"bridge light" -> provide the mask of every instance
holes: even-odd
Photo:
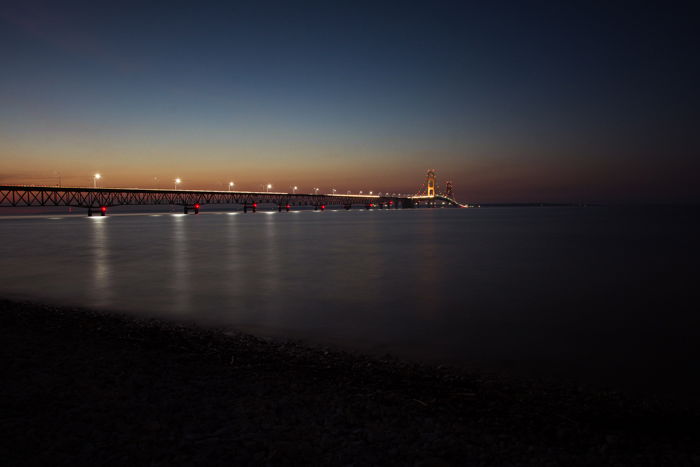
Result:
[[[252,205],[255,209],[257,207],[257,203],[253,203]]]
[[[107,207],[103,206],[100,208],[101,212],[105,213],[107,211]]]
[[[200,204],[198,203],[197,202],[194,206],[195,209],[199,209],[200,208]]]
[[[322,211],[323,210],[324,210],[326,206],[324,205],[326,204],[323,204],[320,206]]]
[[[286,209],[290,209],[291,205],[290,207],[290,204],[286,204]]]

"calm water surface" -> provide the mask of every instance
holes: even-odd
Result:
[[[506,208],[268,213],[205,213],[198,215],[116,215],[105,217],[33,217],[0,219],[0,295],[225,325],[266,335],[285,336],[490,369],[562,376],[636,390],[692,394],[700,390],[698,360],[700,356],[698,306],[698,210],[691,208]]]

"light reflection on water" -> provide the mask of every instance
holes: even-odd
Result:
[[[112,290],[111,283],[110,270],[112,265],[109,256],[111,252],[109,245],[109,230],[106,225],[107,217],[90,217],[93,225],[90,230],[91,241],[90,245],[93,262],[92,286],[88,288],[91,303],[100,307],[109,306],[112,300],[111,295]]]
[[[191,303],[192,271],[190,267],[190,248],[197,248],[189,243],[188,238],[188,230],[185,224],[184,214],[180,214],[173,217],[172,239],[171,243],[172,247],[172,280],[170,294],[172,298],[171,303],[172,310],[178,314],[183,315],[191,311]],[[153,292],[157,294],[158,288],[154,288]],[[162,273],[168,275],[167,268]]]
[[[532,369],[589,374],[609,382],[621,378],[652,384],[660,372],[690,388],[700,389],[696,376],[698,320],[694,305],[699,297],[688,274],[698,262],[696,210],[666,210],[533,208],[525,209],[346,211],[230,213],[226,215],[152,215],[0,219],[0,295],[229,325],[265,334],[307,338],[362,348],[498,368]]]

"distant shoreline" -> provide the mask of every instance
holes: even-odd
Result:
[[[638,465],[640,458],[650,464],[667,463],[678,465],[698,462],[698,412],[649,401],[636,402],[613,393],[594,393],[575,388],[489,377],[462,371],[386,358],[382,359],[285,342],[266,341],[246,334],[231,335],[215,330],[71,308],[0,300],[3,366],[2,390],[3,420],[2,456],[11,465],[51,462],[206,464],[338,464],[501,465],[542,465],[567,459],[566,463]]]

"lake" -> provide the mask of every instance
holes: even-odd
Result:
[[[554,377],[634,391],[691,397],[700,390],[698,293],[698,208],[689,207],[534,207],[520,208],[436,209],[268,212],[204,212],[198,215],[140,213],[95,217],[50,215],[0,218],[0,296],[226,326],[266,336],[295,338],[315,343],[466,366],[480,370],[513,372],[529,376]]]

